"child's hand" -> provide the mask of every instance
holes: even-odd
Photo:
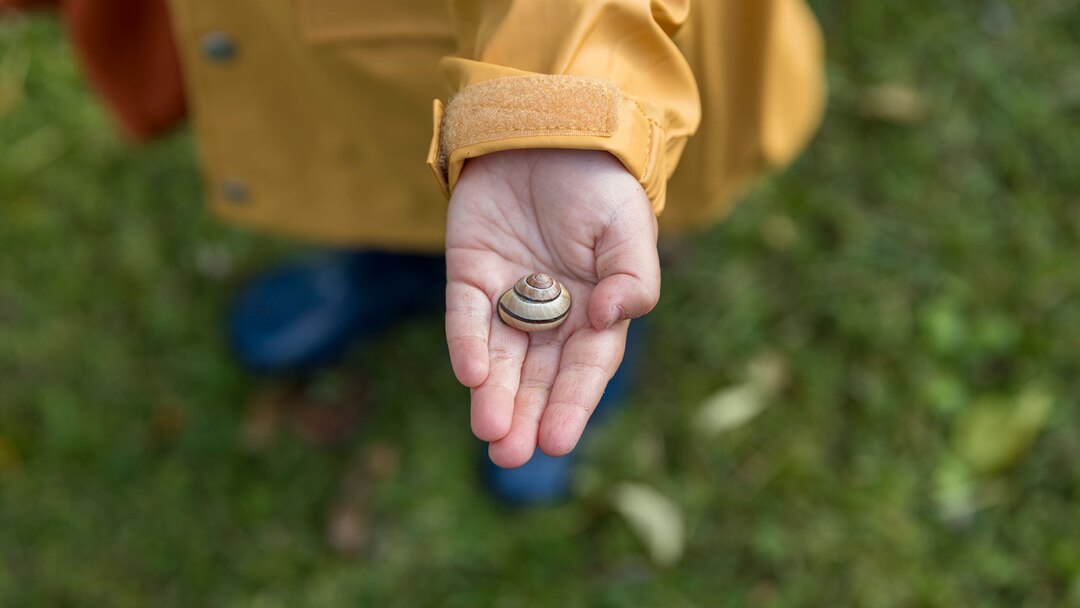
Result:
[[[472,389],[471,422],[475,436],[490,442],[490,457],[499,466],[516,467],[528,461],[537,445],[550,456],[571,452],[623,355],[628,321],[651,311],[659,298],[660,274],[656,245],[657,223],[644,190],[618,160],[606,152],[544,149],[498,152],[469,160],[452,196],[448,213],[447,252],[448,276],[446,330],[452,364],[458,380]],[[493,310],[498,297],[523,275],[545,271],[560,280],[572,294],[573,303],[568,320],[556,330],[528,334],[504,325]]]

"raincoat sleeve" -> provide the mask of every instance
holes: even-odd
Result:
[[[666,184],[688,139],[698,127],[701,112],[698,91],[690,66],[671,38],[686,21],[690,0],[456,0],[453,4],[458,42],[457,54],[443,58],[441,67],[454,91],[448,103],[434,101],[434,134],[427,160],[446,195],[452,192],[466,159],[501,150],[531,148],[560,148],[605,150],[616,156],[647,192],[656,214],[664,208]]]

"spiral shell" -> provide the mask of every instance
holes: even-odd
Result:
[[[562,284],[549,275],[541,273],[535,273],[519,279],[512,288],[506,291],[499,299],[498,312],[502,321],[512,327],[528,332],[535,332],[556,328],[564,322],[569,313],[571,302],[570,294]]]

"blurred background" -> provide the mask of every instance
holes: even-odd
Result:
[[[0,605],[692,606],[1021,606],[1080,605],[1080,198],[1080,4],[1069,0],[877,1],[811,1],[827,33],[831,100],[825,127],[795,167],[760,184],[726,222],[693,239],[668,244],[664,297],[651,319],[647,363],[631,406],[587,442],[572,503],[518,513],[492,504],[475,479],[476,444],[467,425],[467,395],[450,374],[439,317],[396,328],[333,369],[305,382],[253,377],[232,361],[223,343],[221,311],[242,278],[289,250],[288,244],[227,227],[204,213],[189,134],[141,148],[124,143],[85,86],[56,23],[45,17],[0,22]]]

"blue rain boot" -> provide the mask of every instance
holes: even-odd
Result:
[[[236,296],[227,314],[229,340],[240,361],[253,370],[270,373],[306,371],[336,361],[357,341],[371,336],[392,323],[410,314],[439,310],[442,299],[436,298],[438,306],[432,304],[432,285],[445,285],[445,261],[442,256],[396,254],[367,251],[329,251],[282,265],[254,278]]]
[[[561,457],[547,456],[538,449],[526,464],[514,469],[504,469],[492,463],[488,456],[485,444],[480,463],[482,481],[491,494],[502,503],[517,507],[523,507],[554,503],[569,497],[571,490],[572,470],[576,460],[576,451]],[[627,335],[626,351],[620,367],[610,381],[587,426],[583,439],[594,429],[619,410],[629,397],[645,346],[645,319],[632,320]]]

